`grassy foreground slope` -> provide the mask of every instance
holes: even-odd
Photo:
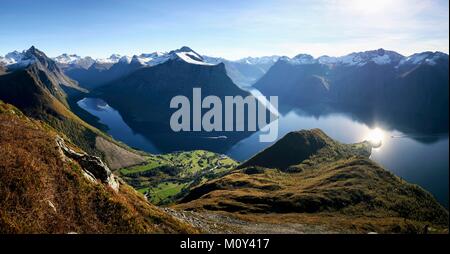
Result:
[[[386,170],[369,159],[371,146],[366,142],[348,145],[336,142],[319,130],[290,132],[278,142],[241,165],[239,169],[231,172],[223,177],[208,182],[193,189],[175,208],[194,211],[225,211],[249,220],[265,222],[272,221],[276,223],[290,223],[294,221],[302,223],[320,223],[362,230],[372,230],[380,232],[421,232],[426,225],[448,232],[448,211],[437,202],[432,195],[417,185],[410,184]]]
[[[75,160],[64,155],[55,141],[62,134],[43,122],[26,117],[14,106],[0,102],[0,233],[67,233],[71,232],[82,233],[193,233],[197,230],[167,214],[156,207],[148,203],[143,196],[118,178],[119,186],[117,191],[108,185],[86,176],[85,168]],[[82,152],[68,140],[65,140],[72,150]]]

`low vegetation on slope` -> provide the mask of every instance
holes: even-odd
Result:
[[[146,162],[140,165],[121,169],[118,171],[125,181],[147,196],[152,203],[157,204],[168,204],[178,200],[185,196],[189,191],[192,188],[209,180],[222,176],[237,166],[238,163],[226,156],[202,150],[188,152],[177,152],[168,154],[156,155],[149,155]]]
[[[354,156],[359,156],[366,157],[370,156],[371,150],[370,144],[366,142],[349,145],[340,144],[329,137],[319,129],[313,129],[309,131],[303,131],[291,132],[271,146],[257,154],[239,166],[241,169],[250,166],[261,166],[269,168],[275,168],[287,171],[297,170],[307,166],[327,161],[335,161],[336,159],[347,158]]]
[[[145,198],[122,181],[117,191],[107,185],[87,176],[85,169],[76,161],[64,155],[55,141],[61,134],[45,123],[26,117],[16,108],[0,101],[0,168],[0,233],[136,233],[192,233],[197,231],[191,227],[170,216],[147,202]],[[80,152],[81,150],[69,143],[70,148]]]
[[[76,83],[62,73],[52,60],[45,56],[45,54],[32,47],[27,53],[32,57],[36,57],[40,60],[24,68],[15,69],[0,76],[0,100],[13,105],[20,109],[23,113],[29,117],[43,121],[62,133],[75,144],[83,150],[90,154],[103,157],[112,168],[130,166],[145,161],[139,154],[126,146],[114,140],[102,132],[88,124],[72,112],[68,100],[68,94],[80,93],[85,91],[78,87]],[[114,157],[109,153],[114,151]],[[129,155],[134,152],[134,156]],[[133,160],[129,160],[132,156]]]
[[[351,227],[357,224],[382,224],[387,227],[386,231],[391,232],[407,222],[414,226],[414,230],[419,231],[427,224],[442,228],[448,228],[448,212],[427,192],[418,186],[408,183],[384,169],[369,159],[370,147],[368,143],[363,143],[348,145],[338,143],[329,138],[322,131],[317,130],[295,132],[288,134],[277,143],[241,165],[239,170],[234,171],[221,178],[210,181],[192,190],[176,207],[187,210],[204,211],[226,211],[256,218],[271,214],[297,214],[297,218],[306,221],[305,216],[329,218],[333,216],[336,220],[344,218]],[[277,162],[280,168],[269,168]],[[334,221],[323,219],[324,223]],[[294,146],[304,146],[299,149]]]

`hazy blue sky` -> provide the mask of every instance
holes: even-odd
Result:
[[[106,57],[113,53],[126,54],[130,55],[144,52],[165,51],[187,45],[200,53],[234,59],[246,56],[256,56],[277,54],[291,56],[301,53],[309,53],[315,56],[326,54],[338,56],[352,52],[379,48],[392,49],[406,55],[419,51],[438,50],[448,53],[449,35],[449,23],[448,0],[271,0],[229,0],[225,1],[201,0],[157,1],[121,0],[53,0],[0,0],[0,56],[15,49],[22,50],[34,45],[53,57],[65,52],[96,57]]]

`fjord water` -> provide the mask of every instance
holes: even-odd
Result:
[[[279,121],[279,138],[291,131],[305,129],[320,128],[332,138],[344,143],[354,143],[369,139],[375,130],[382,144],[379,148],[373,149],[371,158],[375,161],[407,181],[421,186],[432,193],[441,203],[448,208],[449,194],[448,190],[449,184],[449,144],[448,133],[437,135],[414,133],[405,134],[395,129],[395,126],[386,127],[373,125],[369,126],[365,123],[346,113],[320,111],[291,108],[280,114]],[[152,140],[132,130],[123,120],[118,112],[100,99],[94,98],[84,98],[77,103],[80,107],[99,118],[101,122],[109,127],[108,133],[116,139],[121,141],[132,147],[152,153],[171,152],[166,150],[162,151],[156,147]],[[224,153],[239,161],[243,161],[274,143],[259,143],[260,132],[256,132],[251,135],[242,139]],[[192,150],[196,149],[196,145],[193,141]],[[173,151],[178,150],[174,146]]]
[[[146,138],[140,134],[134,132],[124,121],[118,111],[114,109],[101,99],[95,98],[85,98],[78,101],[77,104],[78,106],[87,111],[93,115],[99,118],[99,122],[108,126],[108,134],[131,147],[146,151],[153,153],[160,153],[160,151]]]

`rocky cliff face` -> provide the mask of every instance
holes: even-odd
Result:
[[[67,146],[62,138],[58,136],[56,139],[56,143],[59,148],[62,154],[68,158],[75,160],[81,166],[84,173],[87,178],[94,181],[99,180],[103,183],[109,186],[117,192],[119,189],[119,183],[116,177],[113,175],[108,167],[99,157],[77,152],[71,149]]]

